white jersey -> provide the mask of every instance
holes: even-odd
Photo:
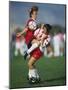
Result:
[[[46,37],[44,33],[44,30],[39,28],[40,29],[37,29],[34,33],[34,37],[35,35],[36,39],[40,41],[41,40],[45,38]]]
[[[44,47],[49,43],[51,39],[50,35],[45,34],[43,29],[39,29],[41,28],[37,29],[34,33],[34,35],[38,41],[39,39],[40,43],[43,39],[43,45],[42,46]]]

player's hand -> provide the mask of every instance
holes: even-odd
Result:
[[[16,36],[19,37],[22,35],[19,33],[18,32]]]

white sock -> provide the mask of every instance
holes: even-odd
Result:
[[[37,45],[39,44],[36,43],[32,44],[32,45],[27,51],[28,55],[29,54],[35,49],[39,46]]]
[[[28,74],[29,78],[34,77],[36,78],[36,69],[29,69],[29,73]]]
[[[37,78],[39,78],[39,75],[37,69],[35,69],[36,77]]]

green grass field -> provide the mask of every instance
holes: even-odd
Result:
[[[40,76],[41,78],[41,82],[39,84],[35,84],[33,85],[28,83],[27,77],[28,71],[28,69],[27,64],[28,60],[25,61],[22,56],[18,55],[20,56],[15,57],[14,55],[11,61],[10,59],[10,88],[18,88],[33,87],[41,87],[45,86],[43,87],[50,86],[60,86],[61,84],[61,86],[66,84],[66,76],[65,78],[66,74],[65,68],[66,70],[65,66],[66,68],[65,63],[65,57],[60,57],[56,58],[52,57],[54,58],[47,58],[43,57],[39,60],[38,61],[36,64],[36,66],[39,71]]]

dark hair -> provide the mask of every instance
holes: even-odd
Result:
[[[29,11],[29,15],[31,18],[31,16],[34,11],[38,11],[38,7],[37,6],[33,6]]]
[[[36,29],[41,28],[41,23],[38,23],[36,27],[38,28]]]
[[[49,24],[45,24],[44,26],[47,30],[48,33],[52,28],[53,27]]]

